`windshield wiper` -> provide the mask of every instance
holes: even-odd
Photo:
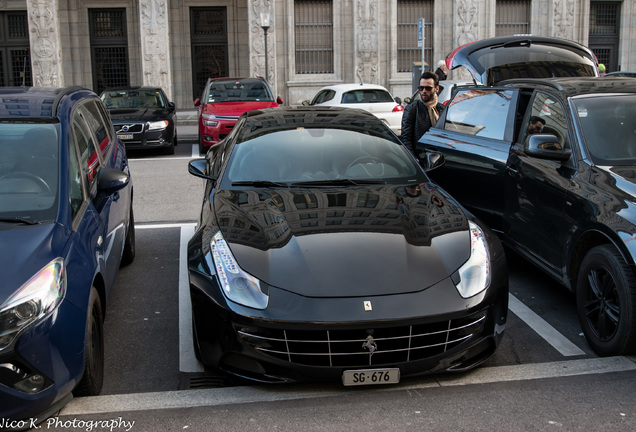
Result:
[[[355,186],[360,185],[369,185],[386,184],[386,182],[380,179],[333,179],[331,180],[319,180],[309,181],[295,182],[290,185],[291,187],[298,186],[346,186],[351,185]]]
[[[22,223],[30,225],[37,225],[41,223],[40,221],[34,221],[30,219],[21,217],[16,217],[12,218],[0,218],[0,222],[13,223]]]
[[[265,187],[284,187],[286,188],[290,186],[286,183],[275,182],[264,180],[256,180],[252,181],[237,181],[232,183],[232,186],[244,186]]]

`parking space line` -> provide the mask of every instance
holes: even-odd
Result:
[[[110,395],[87,397],[73,399],[58,415],[63,416],[74,416],[109,413],[118,413],[164,409],[172,409],[226,405],[240,403],[267,402],[325,397],[347,396],[351,392],[336,384],[314,385],[289,385],[282,386],[245,386],[144,393]],[[433,388],[542,379],[635,371],[636,365],[634,358],[618,356],[602,358],[571,360],[548,363],[528,364],[477,368],[466,374],[427,376],[415,382],[411,381],[387,387],[378,387],[373,390],[382,391],[407,391],[415,389]]]
[[[585,352],[560,333],[523,303],[511,294],[509,296],[509,310],[531,327],[537,333],[564,356],[570,356],[585,355]]]
[[[194,144],[193,143],[192,148],[191,158],[200,158],[202,157],[199,152],[199,149],[198,144]]]
[[[205,367],[195,358],[194,351],[192,329],[192,313],[188,275],[187,254],[187,245],[195,230],[195,226],[182,226],[180,236],[179,271],[179,346],[180,372],[203,372]]]

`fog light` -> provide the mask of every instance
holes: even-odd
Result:
[[[204,140],[207,141],[213,141],[213,137],[208,135],[204,135]]]
[[[25,379],[14,384],[14,388],[20,391],[27,393],[36,393],[40,391],[45,387],[46,381],[45,377],[39,374],[33,374]]]

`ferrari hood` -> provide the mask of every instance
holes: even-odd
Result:
[[[241,101],[237,102],[230,102],[208,103],[204,105],[202,113],[212,115],[223,117],[238,117],[245,112],[255,110],[276,107],[280,105],[274,101]]]
[[[467,220],[462,210],[442,191],[427,183],[409,191],[403,186],[386,186],[338,189],[228,190],[217,192],[213,204],[222,233],[242,269],[272,286],[310,297],[340,297],[384,295],[420,291],[448,277],[470,257],[470,240]]]

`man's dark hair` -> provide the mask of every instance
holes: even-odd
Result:
[[[434,81],[434,85],[437,86],[439,85],[439,77],[438,75],[434,73],[429,71],[426,71],[421,75],[420,79],[433,79]]]
[[[530,122],[534,123],[539,122],[541,123],[545,126],[546,123],[544,119],[540,117],[536,116],[531,116],[530,121]]]

